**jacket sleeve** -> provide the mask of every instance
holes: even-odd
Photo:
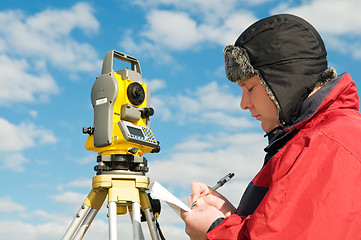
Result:
[[[272,168],[273,173],[270,177],[269,190],[262,201],[253,214],[243,217],[234,214],[228,217],[220,224],[207,234],[207,239],[212,240],[220,239],[224,240],[263,239],[273,240],[292,239],[356,239],[360,238],[359,227],[361,223],[361,189],[361,167],[360,160],[343,145],[319,133],[311,138],[305,137],[300,138],[280,150],[269,163]]]
[[[214,240],[226,240],[231,239],[244,240],[248,239],[244,234],[245,231],[246,233],[246,224],[250,216],[246,218],[236,215],[238,214],[233,214],[222,221],[217,227],[210,231],[207,235],[207,239]]]

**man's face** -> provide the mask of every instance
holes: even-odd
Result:
[[[271,100],[266,91],[265,86],[261,84],[260,78],[256,75],[252,77],[237,83],[242,88],[242,92],[241,107],[244,111],[248,109],[251,113],[252,117],[254,117],[258,120],[262,122],[262,129],[267,133],[279,126],[278,119],[278,112],[275,103]]]

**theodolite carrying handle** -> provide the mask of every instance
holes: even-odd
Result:
[[[104,58],[102,69],[102,74],[106,74],[110,72],[113,72],[113,59],[115,58],[122,61],[127,62],[131,64],[131,70],[132,70],[141,74],[140,64],[139,63],[138,59],[118,51],[112,50],[107,52]]]

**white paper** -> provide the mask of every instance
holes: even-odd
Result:
[[[164,201],[180,216],[181,210],[182,209],[186,211],[191,211],[191,209],[185,204],[171,193],[169,191],[156,181],[155,181],[149,185],[150,190],[151,188],[151,192],[150,194],[153,199],[158,199]]]

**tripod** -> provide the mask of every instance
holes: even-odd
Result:
[[[75,239],[74,240],[82,239],[105,200],[108,195],[109,238],[111,240],[117,240],[117,214],[126,214],[128,209],[130,214],[133,228],[133,240],[140,240],[144,239],[143,232],[141,226],[141,209],[143,210],[148,226],[152,240],[160,240],[156,227],[155,220],[148,195],[145,191],[148,189],[149,179],[144,172],[139,171],[117,170],[113,170],[101,161],[99,165],[94,167],[98,174],[92,178],[92,189],[65,233],[63,240]],[[118,161],[111,161],[112,165]]]

